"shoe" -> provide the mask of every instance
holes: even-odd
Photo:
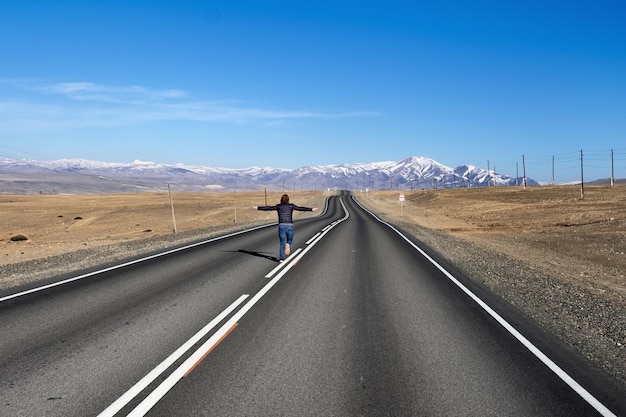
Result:
[[[290,244],[286,243],[285,246],[284,250],[285,254],[285,255],[289,256],[290,254]]]
[[[279,262],[280,263],[282,263],[286,261],[284,259],[280,259]]]

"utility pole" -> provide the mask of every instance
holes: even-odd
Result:
[[[552,156],[552,184],[554,187],[555,183],[555,176],[554,172],[555,172],[554,170],[555,166],[554,161],[554,156]]]
[[[237,223],[237,205],[236,194],[236,190],[234,190],[234,223]]]
[[[610,184],[612,188],[614,185],[614,151],[615,150],[611,149],[611,179]]]
[[[526,189],[527,184],[527,180],[525,162],[525,157],[526,156],[522,155],[523,173],[523,189]]]
[[[581,199],[585,198],[584,197],[584,185],[583,166],[583,151],[582,148],[580,152],[581,170]]]
[[[519,186],[519,164],[520,163],[516,162],[516,186]]]
[[[177,233],[177,229],[175,216],[174,209],[173,200],[172,198],[170,184],[168,184],[168,193],[171,207],[171,211],[173,220],[173,227],[174,225],[173,231],[175,235]]]
[[[488,162],[487,177],[487,187],[491,186],[490,185],[490,164],[488,159],[487,164]]]

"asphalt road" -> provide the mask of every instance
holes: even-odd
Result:
[[[138,415],[161,416],[569,416],[626,415],[625,388],[530,323],[511,307],[471,282],[424,247],[431,259],[422,255],[419,242],[406,238],[359,207],[351,196],[332,197],[321,216],[297,221],[292,257],[280,265],[276,260],[278,242],[275,225],[214,239],[96,273],[75,273],[55,280],[80,278],[57,286],[20,295],[0,294],[0,416],[105,416]]]

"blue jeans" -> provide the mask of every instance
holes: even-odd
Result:
[[[287,242],[290,246],[292,244],[294,229],[293,224],[286,224],[282,223],[278,225],[278,232],[280,244],[279,255],[279,259],[281,260],[285,259],[285,245]]]

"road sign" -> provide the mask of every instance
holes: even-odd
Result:
[[[402,202],[406,201],[405,200],[405,198],[404,194],[401,193],[399,197],[399,201]]]

